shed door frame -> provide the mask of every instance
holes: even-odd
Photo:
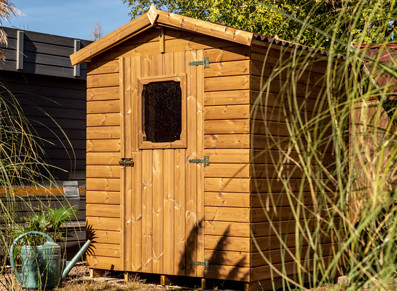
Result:
[[[191,264],[192,261],[204,261],[204,169],[202,164],[189,163],[190,159],[204,158],[204,120],[203,116],[204,98],[204,66],[189,66],[189,63],[204,58],[203,50],[187,51],[152,55],[125,57],[119,57],[120,79],[121,137],[121,158],[133,158],[135,167],[121,167],[121,211],[120,215],[121,243],[121,261],[123,270],[128,271],[204,277],[204,267]],[[136,110],[140,111],[139,96],[139,84],[151,80],[170,80],[170,78],[180,78],[185,84],[185,131],[186,147],[142,148],[139,144],[139,133],[136,129],[141,122]],[[165,177],[171,177],[171,179],[163,178],[163,184],[159,185],[157,176],[160,172]],[[166,166],[172,160],[172,166]],[[175,183],[167,183],[168,179]],[[168,217],[174,217],[173,221]]]
[[[180,139],[173,142],[155,142],[145,141],[144,135],[142,110],[140,110],[143,106],[142,101],[142,97],[138,99],[138,106],[139,110],[135,111],[138,115],[138,129],[139,133],[138,142],[139,149],[152,149],[157,148],[161,149],[172,148],[187,148],[186,135],[186,126],[187,128],[186,119],[186,74],[177,74],[175,75],[154,77],[140,78],[138,80],[138,96],[142,96],[143,86],[152,82],[175,81],[180,82],[181,92],[182,93],[181,108],[182,118],[181,123],[182,127],[181,130]]]

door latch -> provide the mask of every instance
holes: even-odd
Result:
[[[119,161],[119,165],[129,167],[133,167],[134,165],[134,163],[133,158],[123,158]]]
[[[206,270],[209,268],[209,263],[208,259],[204,259],[204,261],[191,261],[190,264],[199,266],[203,266],[205,271]]]
[[[203,163],[203,165],[204,167],[209,166],[210,162],[209,164],[209,156],[204,156],[203,159],[191,159],[190,158],[189,163]]]

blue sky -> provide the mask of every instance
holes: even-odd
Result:
[[[86,39],[90,39],[91,35],[96,23],[99,21],[103,29],[105,35],[125,24],[130,21],[129,8],[122,0],[13,0],[14,6],[26,15],[17,16],[11,19],[11,22],[4,21],[3,26],[19,28],[34,31],[76,38]]]

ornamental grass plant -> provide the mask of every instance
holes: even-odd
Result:
[[[302,20],[264,4],[268,9],[272,9],[290,21],[298,22],[302,27],[293,42],[297,44],[308,29],[317,33],[318,44],[327,51],[307,50],[297,46],[282,49],[280,59],[269,69],[265,60],[262,73],[271,71],[270,75],[263,75],[261,88],[251,114],[269,127],[266,144],[254,159],[276,150],[278,154],[269,161],[275,171],[268,178],[268,190],[261,203],[272,229],[279,241],[282,264],[273,264],[268,252],[261,251],[257,238],[252,234],[255,243],[265,262],[271,266],[272,278],[283,276],[283,289],[290,290],[324,287],[338,291],[342,286],[348,290],[362,290],[365,286],[377,290],[389,290],[395,283],[397,272],[396,218],[397,210],[397,108],[397,51],[392,44],[394,37],[384,35],[385,31],[394,30],[395,19],[389,18],[380,23],[376,20],[378,14],[396,15],[395,1],[371,1],[371,12],[365,9],[369,1],[351,1],[340,9],[326,29],[319,29],[309,16]],[[280,193],[287,197],[289,205],[291,231],[287,234],[281,229],[274,218],[280,210],[277,200]],[[278,122],[285,125],[288,133],[283,136],[270,132],[269,115],[277,116]],[[325,74],[307,76],[306,69],[311,67],[326,66]],[[276,83],[281,89],[275,106],[272,88]],[[279,192],[272,192],[272,184],[275,180],[282,185]],[[316,86],[309,85],[308,78],[316,78]],[[306,84],[306,90],[304,94],[297,87]],[[365,26],[357,26],[365,16]],[[336,283],[338,276],[343,276],[340,283]],[[368,44],[368,39],[375,43]]]

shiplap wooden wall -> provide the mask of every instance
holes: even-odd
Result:
[[[299,161],[299,156],[295,149],[282,153],[279,148],[286,150],[290,135],[299,115],[304,124],[327,109],[321,101],[325,96],[323,92],[325,85],[324,75],[327,63],[318,56],[306,58],[304,53],[296,58],[296,80],[291,80],[292,76],[286,68],[287,64],[293,67],[291,49],[266,44],[258,41],[251,46],[251,97],[255,104],[252,108],[251,125],[252,147],[251,157],[255,159],[255,163],[251,164],[252,170],[251,183],[251,227],[260,249],[273,266],[291,276],[297,273],[297,265],[294,259],[296,252],[296,233],[297,222],[292,213],[297,201],[289,200],[285,189],[278,176],[289,177],[288,185],[294,193],[299,193],[304,172],[296,166],[295,161]],[[280,276],[271,271],[269,264],[263,259],[256,246],[252,242],[251,257],[251,281],[262,281],[262,285],[272,288],[271,281],[277,286],[281,283]],[[312,220],[309,224],[314,233],[315,219],[310,213],[314,203],[311,190],[306,182],[304,184],[302,200],[307,208],[300,213],[301,218],[304,212],[307,220]],[[300,239],[301,256],[308,258],[305,262],[306,266],[309,270],[313,267],[313,258],[308,251],[308,242],[304,239]],[[328,167],[334,163],[331,142],[323,150],[323,166]],[[326,260],[332,246],[330,235],[323,235],[320,248]],[[296,96],[298,111],[290,101],[294,100],[292,96]],[[323,125],[329,120],[324,118]],[[285,251],[287,245],[289,252]],[[301,223],[305,223],[302,217]],[[259,94],[262,88],[263,93]]]
[[[209,57],[210,67],[204,70],[204,106],[204,154],[210,156],[211,165],[205,168],[205,228],[205,257],[210,259],[210,268],[207,272],[207,277],[225,278],[237,268],[237,274],[230,279],[248,279],[249,253],[250,249],[249,245],[241,246],[249,241],[249,188],[242,189],[234,187],[235,179],[231,179],[239,168],[243,169],[238,178],[238,184],[248,185],[249,177],[248,167],[249,159],[249,127],[245,126],[249,121],[249,48],[237,46],[227,42],[166,28],[164,48],[166,52],[175,52],[193,49],[204,49],[204,56]],[[88,67],[87,120],[87,220],[98,232],[98,242],[103,246],[90,260],[91,267],[102,269],[121,269],[120,252],[120,182],[117,162],[120,158],[120,127],[117,118],[120,111],[119,90],[119,72],[117,58],[121,57],[159,53],[159,34],[157,30],[152,30],[124,43],[93,59]],[[90,204],[99,204],[109,210],[106,218],[90,212]],[[236,213],[236,218],[230,219],[231,213]],[[102,166],[102,170],[98,171],[98,166]],[[227,224],[232,228],[227,231]],[[114,252],[106,252],[111,248]]]
[[[277,95],[281,88],[280,81],[285,82],[283,75],[272,83],[271,111],[266,122],[270,127],[264,125],[259,116],[254,116],[251,111],[259,92],[263,61],[268,49],[260,45],[251,47],[237,45],[210,37],[165,28],[164,44],[159,37],[159,30],[151,29],[123,43],[92,59],[88,67],[87,120],[87,220],[97,232],[97,248],[95,254],[89,257],[89,266],[94,269],[108,269],[123,270],[122,233],[124,227],[121,221],[122,199],[120,195],[120,170],[117,163],[121,157],[119,81],[120,77],[119,58],[159,54],[162,50],[166,53],[203,49],[205,57],[209,58],[209,67],[204,69],[204,155],[209,156],[210,165],[204,168],[204,258],[209,259],[209,269],[204,271],[204,277],[250,282],[270,279],[270,269],[256,249],[250,231],[255,235],[259,245],[271,259],[273,263],[279,266],[281,262],[280,244],[261,206],[261,201],[269,192],[267,181],[275,178],[275,169],[271,163],[272,155],[278,158],[278,152],[274,150],[253,160],[249,160],[267,146],[269,130],[277,139],[285,137],[288,133],[278,114]],[[281,211],[278,216],[271,216],[283,234],[292,232],[295,228],[288,220],[290,216],[289,202],[283,193],[280,182],[275,181],[271,189]],[[313,100],[306,103],[307,111],[312,112],[321,85],[317,84],[323,70],[320,66],[304,72],[305,81],[297,85],[299,95],[303,97],[308,84],[313,88]],[[271,49],[264,76],[265,81],[280,56],[280,49]],[[146,258],[153,257],[148,248],[141,243],[139,248],[130,250]],[[293,273],[295,267],[291,259],[286,257],[288,272]],[[293,249],[295,241],[291,235],[286,243]],[[305,203],[312,204],[311,197],[304,197]],[[148,231],[145,242],[153,239]],[[296,172],[294,177],[298,183],[300,173]]]

